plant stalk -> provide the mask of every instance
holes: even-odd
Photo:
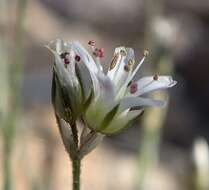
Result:
[[[79,159],[75,159],[73,160],[72,161],[72,165],[73,171],[72,169],[73,173],[73,190],[80,190],[80,168],[81,160]]]
[[[3,163],[4,163],[3,168],[4,168],[3,172],[4,170],[3,176],[4,182],[3,186],[4,185],[3,189],[6,190],[10,190],[12,188],[11,185],[11,174],[10,163],[11,159],[10,152],[11,154],[10,147],[7,143],[6,145],[4,144],[5,145],[4,148]]]
[[[23,58],[23,44],[24,26],[24,22],[26,6],[26,1],[28,0],[19,0],[17,6],[17,10],[16,14],[17,14],[15,39],[15,44],[14,57],[11,58],[11,62],[9,66],[9,77],[8,81],[9,85],[10,105],[7,115],[5,116],[5,120],[3,126],[3,142],[4,156],[3,160],[4,172],[4,184],[3,186],[4,190],[11,190],[12,188],[11,169],[12,149],[14,144],[13,144],[15,136],[15,129],[17,122],[17,118],[19,113],[20,99],[20,90],[22,70]]]

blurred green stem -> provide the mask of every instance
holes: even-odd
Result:
[[[153,109],[147,110],[142,122],[143,129],[142,134],[142,139],[140,147],[139,164],[139,172],[138,189],[142,190],[145,189],[146,183],[148,180],[147,175],[153,168],[158,161],[159,147],[160,137],[164,119],[166,114],[166,109],[160,109],[151,108]],[[157,17],[162,15],[163,11],[163,0],[156,1],[152,0],[145,0],[145,44],[146,48],[152,53],[149,57],[149,61],[158,64],[152,65],[152,70],[157,73],[162,73],[161,67],[163,67],[163,54],[158,50],[156,38],[153,34],[152,27],[153,23]],[[154,99],[168,99],[166,92],[162,92],[160,93],[154,94]],[[168,73],[168,71],[165,72]]]
[[[18,3],[17,9],[16,32],[15,51],[14,55],[15,55],[12,59],[9,67],[9,83],[10,105],[9,110],[7,115],[6,118],[3,129],[3,141],[4,157],[3,161],[4,169],[4,190],[11,190],[12,188],[11,177],[11,158],[14,136],[15,138],[15,129],[19,110],[20,96],[20,87],[22,70],[23,58],[22,54],[23,48],[23,43],[22,45],[23,38],[23,34],[24,30],[23,26],[25,15],[26,4],[26,0],[19,0]]]
[[[81,160],[79,159],[74,159],[73,161],[72,159],[73,174],[73,190],[80,190],[80,168]]]
[[[3,172],[4,178],[4,190],[10,190],[11,188],[11,176],[10,178],[11,174],[10,165],[11,155],[10,157],[11,153],[10,155],[11,151],[11,149],[9,144],[5,142],[4,145],[4,151],[3,158],[4,166],[3,164],[4,168]]]
[[[143,190],[146,182],[147,171],[152,168],[152,167],[158,159],[158,147],[160,138],[159,131],[157,130],[152,130],[145,128],[143,130],[143,135],[140,153],[139,162],[140,174],[138,184],[138,188],[139,190]]]

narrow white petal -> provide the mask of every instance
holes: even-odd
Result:
[[[174,86],[177,82],[173,80],[171,76],[159,76],[158,75],[157,80],[154,80],[153,76],[149,76],[151,77],[146,77],[142,78],[137,81],[137,88],[138,88],[137,92],[133,95],[138,96],[139,96],[146,93],[158,90],[169,88]]]
[[[81,81],[81,86],[84,92],[85,100],[88,96],[89,98],[89,96],[91,89],[92,83],[92,79],[89,71],[85,64],[81,63],[76,63],[76,65],[79,71],[78,70],[79,74],[79,79],[81,80],[80,83]]]
[[[99,69],[100,70],[95,62],[92,57],[91,57],[86,49],[82,47],[82,45],[78,42],[73,42],[72,45],[73,49],[77,55],[78,54],[81,58],[81,59],[86,65],[89,70],[94,73],[98,73]]]
[[[108,69],[107,76],[113,81],[118,70],[120,66],[121,62],[123,58],[123,57],[120,52],[123,51],[125,51],[125,47],[119,47],[115,48],[115,50],[113,58],[111,63],[110,64],[109,71]]]
[[[58,76],[60,81],[62,84],[70,89],[78,90],[79,86],[79,84],[76,76],[75,73],[72,72],[72,70],[68,70],[66,69],[62,60],[60,57],[60,56],[55,50],[51,49],[51,47],[49,46],[45,46],[54,54],[55,58],[54,67],[55,71]]]
[[[135,97],[125,97],[125,98],[121,100],[120,106],[119,108],[119,112],[121,112],[127,109],[129,109],[133,107],[138,107],[138,106],[142,107],[149,106],[159,107],[163,107],[165,106],[165,102],[160,100],[154,100],[149,98]]]
[[[103,72],[103,68],[101,64],[100,59],[101,58],[97,57],[96,56],[95,61],[100,71]]]
[[[46,47],[49,49],[51,49],[57,52],[59,55],[64,52],[69,50],[69,43],[65,42],[61,39],[58,38],[58,39],[52,41],[47,44]]]
[[[64,43],[62,39],[57,39],[56,42],[56,51],[59,55],[60,54],[63,52],[64,47]]]
[[[101,101],[104,101],[104,104],[108,104],[113,102],[114,100],[115,93],[114,86],[114,85],[110,79],[102,73],[98,73],[100,74],[97,74],[97,76],[100,86],[100,97]]]
[[[93,59],[85,49],[85,48],[82,47],[79,42],[74,42],[71,44],[73,51],[74,51],[76,55],[77,54],[81,57],[81,61],[82,63],[80,64],[85,64],[85,65],[88,69],[90,73],[93,84],[94,95],[97,97],[99,93],[99,84],[96,74],[100,71],[97,66]]]
[[[115,85],[116,91],[119,91],[124,84],[126,82],[132,71],[133,66],[135,59],[134,54],[134,50],[131,48],[119,47],[115,49],[115,51],[114,56],[110,66],[110,68],[107,74],[114,83]],[[131,63],[133,64],[130,64]]]

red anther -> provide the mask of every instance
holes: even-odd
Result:
[[[102,48],[95,48],[94,52],[93,53],[94,56],[96,57],[103,58],[104,56],[104,49]]]
[[[69,56],[69,53],[68,52],[64,52],[60,54],[61,59],[65,59],[68,54]]]
[[[95,46],[95,41],[90,40],[88,43],[90,46]]]
[[[130,93],[132,94],[136,93],[137,89],[137,87],[138,87],[136,82],[132,82],[130,86]]]
[[[64,57],[64,62],[66,65],[70,63],[69,59],[65,58]]]
[[[126,64],[124,67],[124,70],[128,72],[130,71],[130,66]]]
[[[152,79],[157,81],[159,77],[156,73],[153,77],[154,78]]]
[[[61,53],[60,55],[61,59],[64,59],[65,57],[65,53]]]
[[[78,54],[77,56],[76,54],[75,59],[78,63],[79,62],[81,58]]]

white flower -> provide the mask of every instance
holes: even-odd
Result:
[[[71,111],[76,113],[75,115],[82,118],[92,130],[105,134],[112,134],[127,126],[141,114],[143,107],[150,106],[157,106],[161,107],[165,105],[163,101],[146,98],[141,96],[150,92],[168,88],[173,86],[177,83],[169,76],[153,76],[141,78],[137,81],[133,81],[134,77],[148,54],[146,51],[141,61],[134,68],[135,60],[133,48],[120,47],[116,48],[114,55],[109,67],[107,74],[104,74],[100,59],[104,54],[102,49],[95,48],[94,42],[90,41],[88,45],[91,45],[93,51],[92,56],[77,42],[70,43],[59,40],[51,43],[49,46],[55,56],[55,60],[54,71],[62,86],[66,87],[67,95],[70,105],[69,107]]]

